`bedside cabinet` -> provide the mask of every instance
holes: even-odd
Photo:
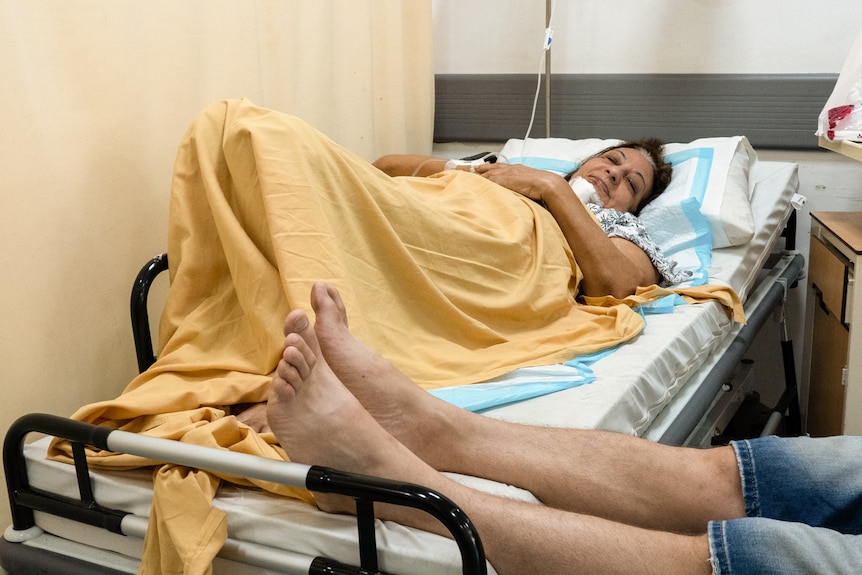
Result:
[[[862,290],[855,290],[855,276],[857,265],[862,263],[862,212],[812,212],[808,281],[808,304],[812,327],[807,420],[807,432],[813,436],[846,434],[851,435],[862,435]]]

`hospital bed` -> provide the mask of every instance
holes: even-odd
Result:
[[[134,573],[138,568],[152,495],[151,470],[97,471],[46,460],[48,437],[26,442],[32,432],[67,437],[105,448],[209,468],[222,464],[301,485],[310,473],[318,489],[328,472],[338,475],[337,489],[359,496],[359,518],[323,513],[304,503],[225,483],[213,504],[228,513],[229,540],[214,563],[215,573],[424,573],[495,573],[484,561],[479,540],[455,506],[443,501],[431,512],[465,528],[454,530],[457,541],[372,518],[370,500],[405,501],[410,504],[436,496],[419,488],[394,488],[390,483],[289,464],[264,465],[206,453],[208,449],[127,435],[52,416],[30,415],[20,419],[7,435],[3,458],[14,521],[0,543],[0,564],[10,573]],[[709,282],[732,286],[744,302],[747,324],[734,323],[719,302],[672,306],[646,315],[646,328],[638,337],[588,365],[594,381],[551,394],[483,409],[488,416],[525,423],[614,430],[672,444],[709,445],[713,436],[721,431],[751,383],[745,381],[745,351],[761,327],[772,317],[781,317],[787,294],[801,275],[804,261],[794,249],[793,213],[800,201],[795,163],[752,161],[746,169],[753,227],[750,241],[710,250]],[[149,284],[170,263],[160,255],[147,264],[135,283],[132,305],[139,366],[142,370],[153,361],[146,307]],[[777,419],[787,416],[790,429],[799,429],[791,342],[780,342],[785,359],[786,391],[774,409]],[[452,475],[457,480],[482,490],[538,503],[532,495],[520,489],[477,478]]]

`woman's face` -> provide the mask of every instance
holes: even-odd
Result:
[[[632,148],[620,148],[608,151],[583,163],[575,174],[585,179],[593,185],[603,202],[603,207],[625,212],[635,212],[653,189],[654,171],[651,163],[642,151]]]

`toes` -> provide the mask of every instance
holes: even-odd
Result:
[[[335,286],[328,284],[325,285],[326,292],[334,303],[345,326],[347,325],[347,315],[346,308],[338,290]]]
[[[284,335],[287,335],[291,333],[301,333],[308,328],[310,323],[308,317],[302,309],[295,309],[290,312],[286,318],[284,323],[283,330]]]
[[[330,317],[335,317],[347,327],[347,315],[344,303],[336,287],[327,283],[318,282],[313,285],[311,296],[311,301],[312,307],[316,314],[329,314]]]
[[[316,355],[305,340],[297,334],[288,334],[285,338],[285,348],[276,370],[277,375],[290,382],[298,377],[305,380],[310,374],[317,360]]]
[[[303,341],[304,347],[302,347],[304,355],[308,355],[309,351],[313,355],[321,355],[320,346],[314,328],[305,312],[299,309],[290,312],[286,319],[284,324],[285,342],[285,348],[292,344],[290,339],[292,334]]]
[[[338,293],[334,286],[320,282],[315,282],[312,288],[311,299],[312,308],[317,312],[325,308],[328,309],[334,305],[335,305],[333,293],[337,295]]]
[[[296,396],[296,390],[288,381],[276,373],[273,377],[272,384],[269,389],[267,402],[269,406],[272,406],[280,404],[290,403]]]
[[[316,362],[316,357],[302,338],[294,334],[289,334],[286,338],[286,345],[281,359],[276,367],[270,389],[268,402],[271,404],[288,402],[292,400],[303,383],[311,374]]]
[[[321,310],[328,302],[329,296],[326,290],[326,284],[319,282],[315,282],[312,287],[310,299],[312,308],[316,314],[320,314]]]

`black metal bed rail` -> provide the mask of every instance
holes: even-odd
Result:
[[[770,284],[765,282],[749,298],[749,302],[760,299],[747,318],[746,324],[741,327],[725,351],[694,394],[690,404],[700,407],[690,408],[680,414],[658,442],[673,445],[682,445],[708,408],[708,402],[701,398],[713,398],[731,377],[734,370],[766,322],[787,299],[787,290],[795,286],[804,268],[804,257],[796,252],[788,252],[783,256],[787,262]],[[801,433],[801,418],[792,347],[784,325],[781,344],[785,374],[785,391],[773,411],[778,416],[783,417],[785,412],[789,412],[788,424],[792,435]],[[782,322],[786,319],[782,312]]]
[[[357,506],[357,524],[361,566],[351,566],[323,557],[313,558],[308,575],[379,575],[374,522],[374,503],[378,502],[410,507],[431,515],[444,525],[459,547],[464,575],[486,575],[487,568],[480,538],[466,514],[453,502],[437,492],[417,485],[345,472],[319,466],[311,466],[274,460],[246,454],[230,452],[111,429],[52,415],[35,413],[23,416],[13,423],[6,435],[3,447],[3,459],[14,530],[21,531],[35,527],[34,511],[41,511],[123,534],[122,521],[129,513],[104,507],[95,502],[83,446],[89,445],[100,449],[136,455],[196,468],[271,481],[324,493],[340,494],[354,498]],[[72,443],[80,498],[76,499],[31,488],[23,450],[27,435],[35,432],[67,439]]]
[[[130,303],[131,322],[139,372],[143,372],[155,362],[155,358],[149,321],[148,302],[148,297],[151,286],[157,276],[168,269],[168,257],[165,252],[154,257],[143,266],[137,275],[133,285]]]

